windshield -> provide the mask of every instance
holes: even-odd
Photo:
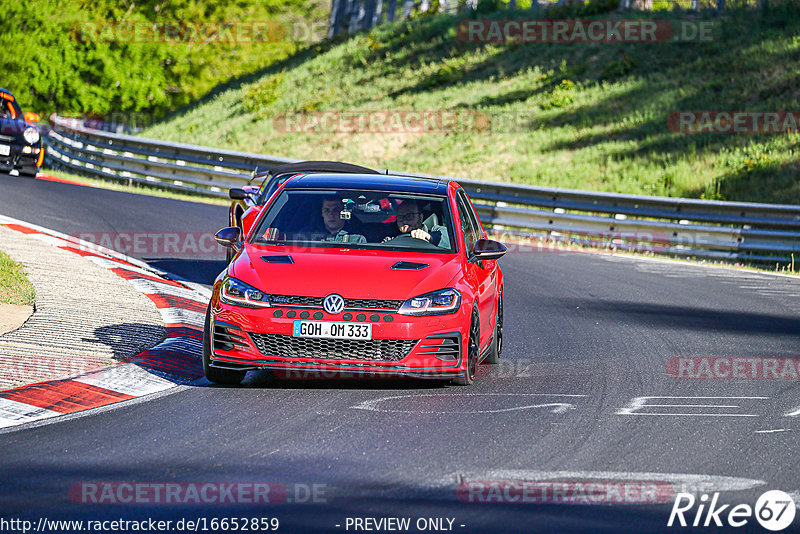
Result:
[[[251,238],[251,244],[279,244],[297,246],[384,249],[437,253],[453,253],[452,220],[445,197],[370,190],[289,190],[283,191],[263,217]]]
[[[277,190],[284,183],[290,178],[299,173],[281,173],[283,174],[271,175],[265,179],[260,188],[259,204],[265,204],[269,199]]]

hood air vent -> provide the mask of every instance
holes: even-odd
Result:
[[[270,256],[261,256],[262,260],[268,263],[294,264],[294,262],[291,256],[287,255],[274,255]]]
[[[393,265],[392,265],[391,269],[406,270],[420,270],[425,268],[429,266],[428,264],[414,262],[404,261],[399,261]]]

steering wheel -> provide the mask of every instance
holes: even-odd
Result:
[[[422,241],[426,243],[430,242],[427,240],[414,237],[409,234],[402,234],[394,237],[384,242],[394,242],[395,244],[400,243],[413,243],[409,240]]]

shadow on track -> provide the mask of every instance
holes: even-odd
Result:
[[[188,281],[208,285],[213,285],[215,279],[227,265],[224,259],[215,260],[209,259],[199,259],[193,258],[187,259],[165,258],[147,258],[143,260],[155,268],[168,272]]]

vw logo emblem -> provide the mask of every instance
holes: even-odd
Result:
[[[329,294],[323,301],[323,307],[326,312],[333,315],[340,313],[344,308],[345,303],[344,298],[337,294]]]

